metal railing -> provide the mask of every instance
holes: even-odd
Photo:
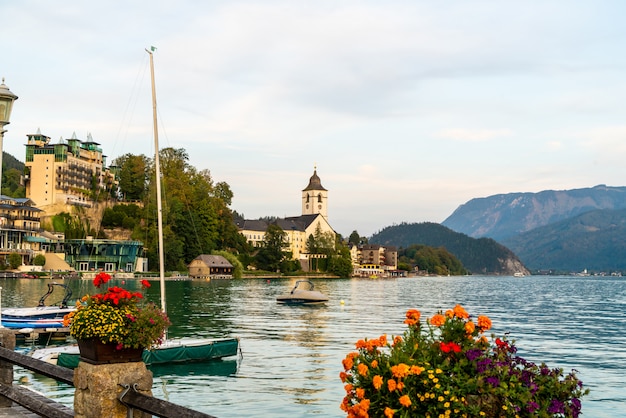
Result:
[[[117,399],[130,410],[128,416],[132,417],[132,411],[136,410],[148,413],[163,418],[216,418],[213,416],[160,399],[145,395],[137,391],[135,383],[121,385],[123,390]],[[31,411],[48,418],[67,418],[74,417],[74,410],[35,393],[27,389],[0,382],[0,394]],[[34,372],[73,386],[74,371],[70,369],[45,362],[0,346],[0,362],[5,362],[20,366]],[[4,367],[0,363],[0,368]]]

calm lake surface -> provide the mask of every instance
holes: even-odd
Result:
[[[509,332],[509,337],[516,340],[520,355],[530,360],[569,371],[574,368],[591,393],[583,399],[583,415],[589,417],[626,417],[626,278],[564,277],[535,276],[523,278],[472,276],[452,277],[378,279],[314,280],[316,288],[331,297],[327,306],[295,307],[277,305],[275,297],[291,289],[295,279],[262,279],[206,282],[192,281],[166,282],[168,312],[174,324],[169,337],[186,336],[216,337],[237,336],[241,340],[242,358],[213,363],[154,368],[154,396],[219,417],[257,416],[288,417],[309,416],[344,417],[339,407],[344,391],[338,376],[342,369],[341,361],[359,339],[403,334],[405,328],[402,322],[407,308],[418,308],[426,317],[461,303],[473,317],[483,313],[492,319],[494,333],[499,335]],[[0,279],[2,290],[2,307],[34,306],[47,288],[45,280]],[[16,380],[69,406],[73,403],[73,388],[23,370],[16,370]],[[67,281],[77,297],[93,290],[89,281]],[[158,282],[154,282],[148,296],[156,301],[159,295]],[[130,281],[127,287],[139,286]]]

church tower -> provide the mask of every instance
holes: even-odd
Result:
[[[316,166],[313,174],[310,178],[308,186],[302,190],[302,215],[321,214],[324,218],[328,219],[327,213],[328,195],[328,191],[321,185],[321,181],[316,171]]]

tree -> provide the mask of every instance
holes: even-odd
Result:
[[[361,239],[357,231],[355,230],[350,234],[348,242],[355,245],[360,245],[361,243]]]
[[[46,258],[43,254],[39,254],[33,258],[33,265],[40,266],[44,266],[46,262]]]
[[[244,268],[242,264],[235,255],[227,251],[215,251],[213,255],[218,255],[222,256],[228,260],[233,266],[233,279],[239,279],[242,277]]]
[[[287,253],[283,249],[286,244],[286,234],[277,224],[270,224],[265,234],[263,245],[258,251],[255,257],[257,268],[269,271],[280,271],[280,265],[282,260],[286,257]]]
[[[117,158],[113,163],[118,167],[119,177],[119,190],[122,196],[126,200],[143,200],[146,194],[147,180],[148,158],[143,155],[126,154]]]
[[[16,253],[11,253],[8,257],[8,262],[11,269],[17,269],[22,263],[22,259],[20,255]]]

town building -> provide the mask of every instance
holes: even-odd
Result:
[[[204,254],[197,257],[188,264],[188,273],[190,278],[195,279],[232,279],[233,275],[233,266],[225,257],[218,255],[208,255]]]
[[[293,260],[299,260],[304,270],[308,269],[311,257],[317,256],[307,252],[306,243],[309,236],[319,234],[331,234],[334,243],[336,233],[328,222],[328,191],[323,186],[315,168],[307,186],[301,191],[302,209],[302,214],[299,216],[280,218],[271,221],[259,220],[236,220],[240,233],[244,235],[249,243],[253,246],[258,247],[262,245],[265,239],[265,234],[270,224],[276,224],[285,232],[287,244],[285,251],[291,252]]]
[[[88,134],[87,141],[78,140],[74,132],[72,138],[65,140],[61,139],[58,143],[52,144],[49,137],[44,135],[38,130],[36,134],[27,135],[25,163],[25,179],[26,197],[30,199],[39,207],[56,204],[69,204],[91,206],[91,202],[96,198],[98,193],[109,193],[117,186],[114,171],[106,167],[106,157],[97,143]]]
[[[396,247],[390,246],[384,246],[372,244],[366,244],[362,245],[352,245],[350,250],[353,267],[353,275],[359,277],[369,277],[373,278],[386,277],[395,277],[404,275],[404,272],[398,271],[398,252]]]
[[[0,195],[0,254],[6,261],[8,256],[13,253],[19,254],[24,264],[30,263],[36,254],[40,253],[41,245],[41,241],[39,237],[41,230],[40,222],[41,210],[34,206],[33,201],[27,198],[12,198],[4,195]]]

